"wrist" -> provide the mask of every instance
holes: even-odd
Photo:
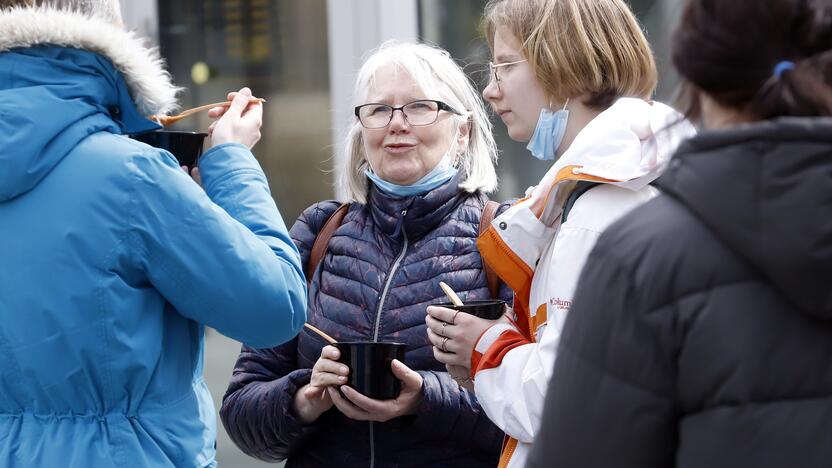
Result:
[[[310,399],[306,397],[306,389],[310,386],[307,384],[298,389],[293,399],[292,409],[295,416],[302,424],[310,424],[319,418],[323,411],[317,407]]]
[[[422,403],[424,400],[424,393],[420,390],[411,403],[408,408],[404,415],[414,415],[418,413]]]
[[[418,387],[412,395],[412,397],[410,401],[402,415],[414,415],[418,413],[421,406],[425,398],[424,387],[424,378],[421,378],[421,381]]]

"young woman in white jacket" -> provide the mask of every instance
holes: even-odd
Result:
[[[656,86],[657,71],[650,47],[634,15],[623,0],[495,0],[486,6],[484,25],[493,58],[490,83],[482,93],[502,119],[512,140],[527,141],[532,156],[554,162],[537,186],[523,199],[494,220],[478,242],[483,258],[515,292],[513,318],[494,322],[439,307],[429,307],[427,321],[435,355],[461,380],[471,379],[478,399],[487,414],[508,435],[499,466],[522,467],[540,424],[544,400],[551,376],[561,332],[583,264],[603,229],[658,193],[649,184],[662,173],[679,142],[695,132],[682,116],[663,104],[649,100]],[[552,391],[557,391],[557,382],[552,382]]]

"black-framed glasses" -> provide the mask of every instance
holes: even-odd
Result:
[[[416,100],[398,107],[393,107],[389,105],[378,103],[368,103],[355,107],[355,114],[364,128],[371,129],[385,128],[391,121],[396,110],[401,111],[406,122],[412,126],[424,126],[432,124],[437,121],[440,110],[459,115],[463,114],[442,101],[434,100]]]
[[[502,80],[502,78],[497,71],[501,68],[510,66],[518,64],[528,60],[524,59],[516,61],[496,64],[492,62],[488,62],[491,79],[493,79],[499,90],[499,85]]]

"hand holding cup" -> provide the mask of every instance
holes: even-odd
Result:
[[[308,424],[316,420],[334,405],[327,391],[327,387],[344,385],[350,372],[347,366],[337,361],[340,357],[340,352],[335,346],[326,346],[321,350],[321,355],[313,367],[310,383],[298,389],[294,399],[294,411],[302,422]]]
[[[398,359],[394,359],[391,364],[391,369],[394,376],[401,381],[401,390],[396,398],[383,400],[370,398],[350,387],[345,385],[338,388],[328,386],[327,391],[335,406],[346,416],[354,420],[384,422],[402,416],[416,413],[423,397],[422,389],[423,379],[421,375],[408,367]]]

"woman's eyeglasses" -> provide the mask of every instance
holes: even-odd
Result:
[[[527,61],[526,59],[516,61],[496,64],[488,62],[490,74],[499,89],[499,85],[502,80],[502,78],[498,72],[500,68],[506,67],[518,64]]]
[[[355,107],[355,114],[364,128],[371,129],[385,128],[391,121],[396,110],[401,111],[406,122],[412,126],[424,126],[432,124],[438,119],[440,111],[444,111],[459,115],[463,114],[442,101],[434,100],[418,100],[396,107],[379,103],[369,103]]]

